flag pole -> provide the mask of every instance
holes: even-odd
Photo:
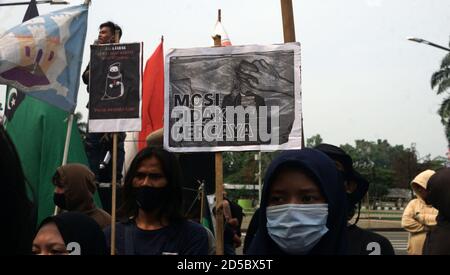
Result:
[[[222,152],[215,152],[215,170],[216,174],[215,178],[216,192],[215,196],[216,198],[216,228],[215,226],[216,232],[215,236],[216,238],[216,255],[224,255],[224,231],[223,208],[223,157]],[[214,47],[221,47],[221,35],[217,35],[213,37],[214,41]],[[219,20],[221,13],[219,9]]]
[[[74,115],[72,112],[69,116],[68,121],[68,126],[66,138],[64,150],[62,165],[66,165],[68,160],[68,155],[70,143],[72,130],[73,127]]]
[[[68,118],[68,125],[65,142],[64,149],[62,164],[61,166],[63,166],[67,164],[68,159],[68,155],[70,144],[72,129],[73,125],[74,115],[75,114],[71,113]],[[60,210],[58,206],[55,206],[54,215],[58,215],[59,214]]]
[[[280,0],[281,2],[281,8],[283,25],[284,43],[295,42],[296,42],[295,29],[295,24],[294,20],[293,9],[292,0]],[[301,137],[302,147],[305,147],[304,126],[303,128],[303,115],[301,121],[301,127],[302,135]]]
[[[113,143],[112,166],[112,182],[111,186],[112,190],[112,196],[111,219],[111,255],[115,255],[115,250],[116,228],[116,197],[117,175],[117,145],[118,133],[113,133]],[[120,34],[119,30],[115,30],[115,43],[120,43]]]

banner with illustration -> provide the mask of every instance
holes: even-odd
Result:
[[[302,134],[300,46],[299,42],[278,45],[260,46],[259,45],[185,49],[175,49],[170,51],[166,58],[165,99],[165,110],[164,127],[165,131],[164,144],[166,149],[176,152],[201,152],[301,149]]]
[[[129,44],[91,45],[91,52],[90,74],[89,89],[89,132],[93,133],[120,132],[137,132],[141,130],[142,61],[142,43],[133,43]]]

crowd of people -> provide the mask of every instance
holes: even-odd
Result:
[[[362,201],[368,192],[369,182],[355,170],[351,157],[339,147],[327,144],[322,144],[312,149],[283,151],[272,161],[265,174],[260,207],[253,216],[247,231],[243,251],[247,255],[373,255],[375,245],[378,255],[395,255],[394,250],[389,240],[380,235],[357,226]],[[3,225],[5,233],[0,235],[4,253],[13,254],[56,255],[108,255],[111,250],[111,215],[95,205],[94,198],[99,182],[108,181],[98,168],[104,154],[112,149],[106,134],[87,135],[87,149],[90,167],[80,164],[68,164],[57,169],[52,180],[54,187],[54,203],[63,213],[44,219],[36,228],[36,207],[33,203],[33,190],[27,187],[26,177],[15,147],[4,128],[0,125],[0,167],[2,172],[3,198],[0,202],[1,220],[10,221]],[[115,235],[114,255],[215,255],[215,237],[213,232],[198,220],[187,217],[183,211],[183,177],[180,167],[178,156],[163,149],[158,142],[150,142],[151,146],[144,149],[136,155],[124,176],[122,199],[119,203]],[[417,176],[410,185],[418,198],[411,201],[403,213],[402,226],[409,234],[408,253],[412,255],[450,254],[450,168],[443,168],[437,171],[427,170]],[[225,198],[222,208],[224,215],[225,254],[233,255],[241,244],[241,229],[242,217],[237,210],[233,211],[234,203]],[[116,25],[108,21],[100,26],[99,43],[110,43],[116,30],[122,30]],[[88,83],[89,67],[82,77]]]
[[[354,170],[351,158],[340,148],[325,143],[315,148],[280,152],[267,169],[260,208],[254,215],[245,240],[244,254],[252,255],[369,255],[371,243],[379,244],[379,255],[394,255],[394,251],[389,241],[381,235],[358,227],[352,220],[359,210],[359,203],[366,194],[369,183]],[[93,196],[96,190],[93,173],[85,165],[71,164],[58,168],[53,179],[55,187],[54,201],[64,212],[47,218],[33,231],[36,213],[27,193],[27,183],[15,148],[4,128],[0,127],[1,168],[5,181],[5,200],[1,200],[3,219],[11,221],[5,225],[7,233],[1,236],[8,249],[3,251],[14,254],[57,255],[67,254],[79,255],[106,255],[110,253],[111,222],[109,214],[94,205]],[[123,189],[123,200],[119,208],[116,232],[115,255],[204,255],[213,254],[215,241],[210,231],[197,221],[186,218],[182,211],[182,195],[183,181],[177,156],[159,147],[152,146],[144,149],[137,154],[126,174]],[[416,177],[410,185],[418,197],[410,202],[404,213],[402,225],[410,234],[408,254],[450,254],[450,168],[443,168],[437,171],[425,171]],[[234,220],[228,210],[224,221]]]

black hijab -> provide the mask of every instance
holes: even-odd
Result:
[[[327,223],[328,232],[322,238],[318,244],[311,250],[309,254],[314,255],[339,255],[346,254],[346,246],[347,242],[345,233],[347,220],[347,206],[343,182],[338,176],[338,172],[334,163],[326,154],[314,149],[305,149],[298,151],[287,151],[282,153],[272,162],[267,171],[265,176],[260,211],[259,223],[259,228],[250,246],[248,253],[250,255],[278,255],[285,254],[268,235],[266,210],[268,203],[270,187],[279,168],[286,164],[295,166],[307,171],[318,185],[327,201],[329,209]]]
[[[81,255],[108,255],[106,240],[103,232],[98,224],[91,218],[83,214],[76,212],[67,212],[56,216],[46,218],[41,224],[40,228],[46,224],[51,223],[55,223],[63,239],[66,246],[70,243],[74,242],[80,244]]]
[[[347,154],[344,150],[339,147],[333,145],[327,144],[320,144],[314,148],[324,153],[332,159],[341,163],[345,170],[342,175],[346,181],[353,180],[357,184],[356,189],[351,193],[347,195],[349,207],[352,207],[360,202],[365,196],[369,188],[369,182],[359,173],[353,168],[353,161],[350,155]]]

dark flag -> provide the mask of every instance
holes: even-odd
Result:
[[[36,0],[31,0],[29,5],[25,14],[22,22],[28,21],[29,20],[40,15],[39,14],[37,7]]]

